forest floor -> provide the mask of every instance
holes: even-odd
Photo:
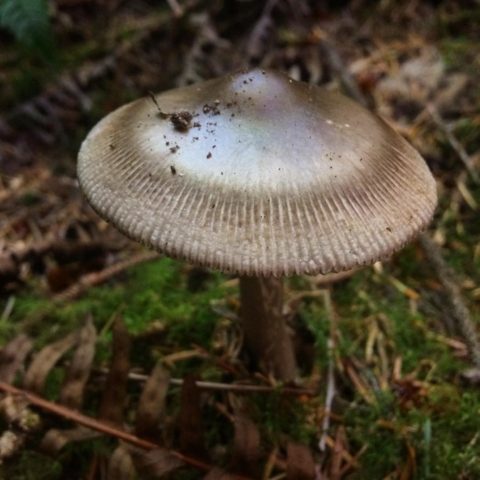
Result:
[[[238,282],[235,277],[201,269],[148,252],[119,234],[92,211],[80,193],[75,175],[76,156],[83,137],[98,120],[121,104],[145,95],[257,65],[286,71],[294,78],[348,93],[378,112],[422,153],[438,182],[439,206],[429,231],[452,270],[477,332],[480,320],[480,30],[480,8],[476,1],[339,2],[199,0],[121,2],[117,0],[52,0],[42,17],[41,1],[28,0],[38,11],[34,19],[27,10],[9,14],[0,5],[0,110],[0,358],[0,390],[7,392],[9,384],[40,395],[33,398],[6,392],[0,401],[0,477],[7,479],[142,478],[207,479],[309,479],[315,469],[317,479],[480,479],[480,367],[442,282],[419,243],[413,243],[388,262],[378,263],[328,287],[321,276],[288,278],[285,312],[296,334],[302,381],[300,386],[283,386],[253,370],[243,349],[238,319]],[[122,437],[122,431],[137,435],[134,440]]]

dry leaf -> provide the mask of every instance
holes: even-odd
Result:
[[[59,451],[67,444],[71,442],[78,442],[88,440],[99,437],[100,433],[81,426],[67,430],[50,429],[43,438],[40,444],[40,449],[45,452],[54,455]]]
[[[109,372],[107,377],[99,410],[99,418],[106,420],[118,425],[122,424],[124,402],[126,397],[129,368],[129,358],[131,342],[130,337],[124,323],[121,319],[116,319],[113,329],[113,353]]]
[[[23,384],[25,389],[37,393],[41,393],[43,389],[48,374],[58,361],[75,343],[77,336],[72,333],[61,339],[44,347],[38,354],[36,354],[26,373]]]
[[[311,480],[315,478],[315,463],[311,451],[307,446],[293,442],[289,442],[287,446],[287,480]]]
[[[339,426],[336,431],[335,440],[334,440],[327,436],[327,444],[332,451],[328,478],[331,480],[339,480],[343,478],[345,473],[353,467],[357,466],[356,459],[349,453],[348,446],[348,442],[344,426]]]
[[[407,458],[406,460],[399,469],[400,470],[399,475],[399,480],[409,480],[415,477],[416,469],[416,452],[414,448],[407,439],[405,442],[407,453]]]
[[[79,409],[83,402],[84,389],[88,379],[95,353],[96,331],[91,319],[88,319],[86,325],[80,330],[78,344],[65,378],[59,397],[59,402],[73,409]]]
[[[31,432],[37,429],[40,425],[40,417],[30,409],[28,400],[18,395],[7,394],[0,402],[0,411],[9,425],[13,424],[24,432]]]
[[[177,457],[172,454],[169,450],[161,448],[153,450],[147,451],[142,450],[131,447],[129,447],[135,466],[139,473],[157,478],[159,478],[184,466],[185,464]]]
[[[234,470],[255,476],[257,472],[258,465],[261,455],[260,445],[261,439],[259,431],[254,422],[244,413],[239,412],[234,415],[234,430],[235,428],[233,447],[232,465]]]
[[[136,418],[136,434],[141,437],[150,438],[155,439],[158,435],[158,428],[161,420],[165,413],[165,400],[169,385],[170,374],[159,361],[154,368],[146,382],[140,397]]]
[[[229,473],[222,469],[217,467],[215,467],[205,476],[203,480],[234,480],[238,479],[238,477]],[[244,476],[242,479],[247,480]]]
[[[23,447],[25,440],[25,435],[21,433],[15,432],[9,430],[5,430],[0,437],[0,465],[3,460],[12,456],[18,452]]]
[[[17,372],[22,365],[26,357],[30,351],[33,345],[32,340],[27,336],[23,334],[20,334],[8,343],[0,352],[0,380],[6,383],[12,383],[14,380]]]
[[[477,386],[480,384],[480,369],[476,368],[470,368],[460,373],[462,379],[469,383],[470,385]]]
[[[135,478],[135,469],[133,461],[130,453],[127,448],[123,445],[119,445],[114,451],[110,457],[108,465],[107,480],[131,480]]]

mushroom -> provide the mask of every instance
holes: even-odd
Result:
[[[435,181],[421,156],[381,119],[344,96],[292,79],[280,72],[255,69],[164,92],[151,98],[143,98],[121,107],[101,120],[88,135],[79,152],[78,175],[81,187],[94,209],[127,236],[163,253],[202,266],[240,275],[241,315],[246,343],[262,370],[282,380],[292,380],[296,375],[296,364],[290,335],[282,315],[282,276],[339,272],[387,258],[400,249],[429,223],[437,201]]]

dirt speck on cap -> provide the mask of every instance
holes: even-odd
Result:
[[[205,104],[202,109],[203,113],[206,114],[219,115],[220,113],[220,109],[219,111],[218,104],[220,103],[217,99],[213,105],[209,104]]]
[[[193,116],[190,112],[186,111],[175,113],[170,114],[170,119],[176,131],[187,132],[191,127],[191,123]]]

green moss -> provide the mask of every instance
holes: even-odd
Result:
[[[289,439],[307,444],[312,443],[315,437],[315,429],[313,425],[306,420],[308,415],[313,411],[313,405],[304,403],[297,398],[287,396],[279,392],[274,392],[270,394],[259,394],[254,396],[250,399],[254,407],[252,414],[253,421],[259,426],[264,443],[270,446],[279,444],[285,437]]]
[[[469,38],[458,35],[459,36],[443,39],[439,45],[444,59],[448,67],[465,71],[472,74],[476,73],[474,69],[478,67],[478,61],[475,52],[478,47],[478,43]]]
[[[59,480],[66,477],[62,477],[62,464],[60,458],[53,459],[42,454],[29,450],[23,450],[15,462],[9,462],[0,466],[0,478],[6,479],[25,480]]]
[[[415,478],[424,479],[467,478],[477,478],[480,473],[478,434],[478,415],[480,411],[480,394],[476,392],[461,393],[452,390],[453,397],[437,396],[438,392],[432,394],[422,407],[403,411],[394,404],[393,399],[382,406],[374,406],[356,411],[352,408],[345,416],[348,438],[358,448],[367,447],[361,458],[359,471],[350,478],[383,478],[400,467],[404,466],[407,460],[407,445],[415,451],[417,472]]]
[[[167,327],[167,344],[175,344],[180,340],[188,339],[192,343],[197,343],[207,346],[215,325],[216,317],[209,304],[212,300],[222,298],[227,292],[220,285],[223,276],[211,274],[208,289],[193,293],[187,290],[185,275],[181,274],[184,264],[165,258],[138,266],[130,271],[125,282],[112,281],[111,283],[90,289],[84,297],[75,301],[51,307],[51,302],[47,299],[31,295],[20,296],[16,302],[14,320],[5,327],[9,333],[18,320],[34,315],[38,311],[49,311],[47,317],[41,324],[34,327],[38,344],[51,339],[52,335],[66,332],[82,323],[87,315],[91,315],[100,331],[108,324],[114,315],[122,316],[130,332],[134,334],[145,331],[154,321],[159,321]]]
[[[416,450],[417,478],[455,478],[463,471],[473,478],[478,475],[476,434],[480,410],[480,393],[460,390],[456,378],[463,363],[453,357],[449,349],[435,338],[428,317],[410,311],[408,299],[390,284],[367,268],[333,288],[332,297],[339,319],[340,339],[337,353],[342,357],[363,357],[370,319],[379,315],[388,340],[389,356],[400,355],[403,361],[402,372],[418,371],[418,380],[428,380],[430,386],[425,399],[417,405],[401,408],[395,391],[378,391],[373,404],[367,404],[358,395],[342,416],[353,453],[368,445],[360,460],[361,468],[350,478],[382,478],[405,464],[409,448]],[[191,348],[192,343],[209,347],[217,319],[210,306],[211,301],[233,293],[222,286],[223,276],[211,274],[203,291],[188,292],[184,264],[168,259],[161,259],[134,268],[123,278],[93,289],[83,298],[53,311],[41,330],[37,343],[51,341],[51,336],[66,332],[83,322],[84,316],[91,313],[101,334],[99,350],[107,357],[110,347],[110,336],[108,326],[115,315],[122,315],[132,333],[143,333],[155,320],[165,326],[164,337],[156,348],[160,354]],[[323,394],[315,401],[304,402],[278,394],[264,395],[249,395],[252,418],[261,430],[264,447],[277,444],[287,437],[313,446],[318,439],[318,426],[310,420],[318,402],[323,403]],[[316,344],[315,361],[323,372],[328,360],[326,345],[329,334],[329,321],[321,299],[306,299],[298,315],[312,333]],[[407,285],[411,284],[410,279],[424,273],[421,266],[414,262],[415,250],[411,248],[386,267],[386,274],[396,275]],[[207,422],[206,435],[208,445],[228,444],[233,432],[213,409],[203,408]],[[203,378],[222,379],[218,369],[202,360],[193,359],[177,365],[174,370],[176,377],[197,371]],[[45,299],[27,296],[18,298],[15,317],[21,317],[47,305]],[[63,375],[55,370],[49,378],[47,396],[54,399]],[[143,360],[141,354],[149,356],[144,345],[133,361],[146,369],[151,359]],[[421,364],[433,365],[432,369],[418,370]],[[170,396],[178,399],[179,391],[172,390]],[[12,334],[12,326],[2,331]],[[192,473],[185,470],[186,479]],[[448,477],[440,476],[447,471]]]

